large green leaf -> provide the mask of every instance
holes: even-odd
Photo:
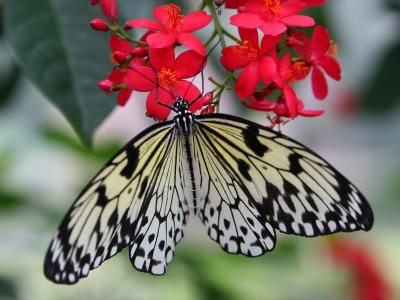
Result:
[[[105,78],[112,68],[108,58],[108,34],[93,31],[89,25],[90,20],[101,15],[99,8],[90,5],[90,1],[40,0],[19,0],[17,1],[5,1],[4,14],[4,25],[5,35],[14,52],[17,61],[24,71],[49,99],[53,103],[59,108],[69,121],[83,141],[90,143],[94,131],[115,105],[114,97],[107,96],[97,87],[97,83],[100,79]]]

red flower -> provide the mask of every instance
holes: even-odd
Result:
[[[146,92],[150,92],[147,98],[146,107],[148,115],[159,120],[166,120],[170,113],[170,109],[157,103],[159,101],[166,105],[172,106],[173,103],[177,96],[183,97],[190,102],[201,94],[199,90],[191,82],[184,80],[199,74],[204,66],[204,57],[192,50],[186,51],[175,58],[174,50],[170,47],[166,48],[156,49],[149,48],[149,53],[150,63],[152,67],[148,66],[137,66],[128,71],[124,79],[125,84],[130,88],[137,91]],[[189,107],[190,111],[194,112],[202,108],[202,101],[198,100],[197,102]]]
[[[226,69],[233,70],[238,70],[244,68],[242,72],[238,77],[235,87],[235,91],[241,99],[247,98],[254,93],[260,81],[267,85],[270,83],[274,76],[276,71],[276,66],[274,61],[271,57],[267,55],[279,42],[281,36],[272,37],[268,36],[264,36],[261,42],[261,47],[259,47],[258,36],[257,29],[247,29],[239,27],[239,32],[242,42],[240,42],[236,45],[227,47],[222,50],[221,62]]]
[[[364,244],[351,242],[346,239],[334,239],[329,245],[329,250],[335,263],[343,266],[349,269],[354,278],[353,291],[355,295],[354,299],[365,300],[382,300],[391,299],[392,293],[389,286],[382,273],[377,262],[374,258],[372,251]]]
[[[312,35],[311,41],[304,35],[298,32],[293,32],[293,36],[298,42],[294,44],[293,48],[301,54],[306,64],[312,67],[312,86],[314,94],[317,99],[324,99],[328,93],[328,87],[326,79],[321,69],[321,68],[332,78],[336,80],[341,80],[341,69],[339,63],[332,56],[330,42],[329,32],[321,26],[317,26]]]
[[[180,15],[181,8],[173,4],[169,4],[155,7],[153,13],[158,22],[148,19],[136,19],[128,22],[126,26],[133,28],[147,28],[156,32],[149,35],[146,40],[150,48],[161,48],[170,47],[177,43],[184,45],[205,57],[206,53],[205,47],[203,44],[197,37],[189,33],[202,28],[211,22],[212,18],[203,11],[194,12],[190,13],[185,16]]]
[[[297,14],[301,10],[306,7],[306,4],[299,0],[289,0],[282,3],[280,0],[245,0],[245,12],[241,12],[231,17],[230,23],[236,26],[246,28],[259,28],[267,35],[276,36],[286,31],[288,26],[308,27],[314,25],[315,23],[311,17]]]

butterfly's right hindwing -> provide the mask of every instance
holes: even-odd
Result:
[[[160,178],[163,174],[166,162],[174,164],[174,161],[164,159],[171,155],[171,150],[176,142],[173,121],[152,126],[137,136],[118,152],[100,171],[84,189],[68,212],[54,235],[46,256],[44,267],[45,275],[53,282],[71,284],[88,275],[89,271],[94,268],[129,244],[134,245],[140,226],[144,226],[143,218],[156,191],[163,184]],[[176,214],[182,213],[179,207],[172,207],[171,199],[165,203],[157,202],[158,207],[150,208],[154,211],[159,211],[168,216],[173,209]],[[174,220],[170,220],[167,225],[171,227]]]

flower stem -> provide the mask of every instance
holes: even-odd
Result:
[[[224,48],[226,47],[226,44],[224,36],[224,30],[220,22],[219,17],[216,11],[212,2],[205,3],[207,2],[203,1],[204,4],[208,7],[213,19],[215,30],[219,38],[221,43],[221,47]]]

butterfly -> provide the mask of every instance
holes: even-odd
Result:
[[[177,98],[171,108],[177,113],[172,120],[155,124],[142,132],[125,145],[98,173],[85,187],[67,213],[54,235],[45,258],[44,271],[47,278],[57,283],[73,284],[128,245],[131,264],[138,270],[155,274],[164,274],[173,257],[175,246],[183,237],[183,229],[190,215],[198,216],[204,224],[211,239],[219,243],[224,251],[254,257],[273,250],[276,242],[276,231],[310,237],[329,234],[341,231],[369,230],[373,224],[373,211],[359,190],[331,165],[310,149],[282,134],[248,120],[225,114],[195,115],[188,111],[189,102],[182,98]]]

